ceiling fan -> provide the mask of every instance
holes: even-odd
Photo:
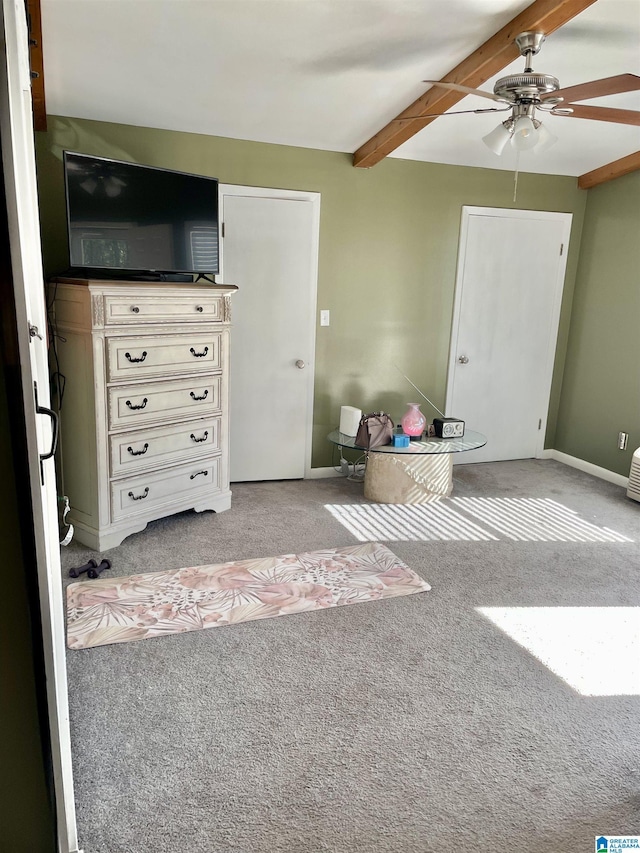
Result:
[[[74,182],[88,194],[93,195],[97,191],[106,195],[111,198],[115,197],[121,194],[123,188],[127,186],[126,182],[116,174],[112,174],[117,167],[105,160],[103,161],[82,163],[67,161],[66,168],[70,173],[75,173]]]
[[[539,32],[523,32],[514,39],[525,61],[525,68],[522,73],[508,75],[499,79],[495,84],[493,93],[445,81],[424,80],[432,85],[482,97],[504,105],[497,107],[418,116],[412,118],[430,118],[440,115],[510,111],[511,115],[482,139],[486,145],[500,156],[509,141],[519,151],[533,149],[537,152],[549,147],[557,140],[536,116],[536,111],[559,115],[625,124],[640,125],[640,112],[630,110],[577,104],[573,102],[622,93],[640,90],[640,77],[633,74],[622,74],[561,89],[558,79],[552,75],[534,72],[531,66],[532,57],[538,54],[546,36]],[[411,117],[396,119],[403,122]]]

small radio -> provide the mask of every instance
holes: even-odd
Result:
[[[434,418],[433,424],[434,426],[436,436],[443,438],[464,437],[464,421],[454,418],[442,418]]]

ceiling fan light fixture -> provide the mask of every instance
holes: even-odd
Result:
[[[126,186],[126,182],[114,176],[112,176],[105,179],[104,184],[104,189],[107,196],[111,198],[119,196],[122,192],[122,188]]]
[[[93,194],[97,187],[98,183],[93,177],[89,176],[83,181],[79,184],[82,189],[86,192],[91,195]]]
[[[515,122],[511,143],[513,147],[520,151],[530,150],[538,144],[538,133],[532,119],[528,115],[524,115],[517,118]]]
[[[512,136],[512,119],[506,121],[501,123],[488,134],[481,139],[488,148],[498,155],[502,154],[508,142]]]
[[[537,154],[548,149],[558,141],[557,137],[548,130],[545,125],[539,124],[537,131],[537,143],[534,149],[534,153]]]

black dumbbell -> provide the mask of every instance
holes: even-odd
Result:
[[[88,578],[94,579],[98,578],[103,571],[111,568],[111,562],[107,559],[103,559],[99,566],[94,562],[94,567],[88,569],[87,574]]]
[[[98,565],[97,561],[91,557],[88,562],[81,566],[76,568],[71,568],[69,571],[69,576],[73,578],[78,578],[80,575],[93,569],[97,569]]]

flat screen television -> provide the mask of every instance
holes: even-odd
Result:
[[[157,280],[191,280],[193,276],[219,273],[218,181],[214,178],[64,151],[64,169],[70,265],[70,273]]]

